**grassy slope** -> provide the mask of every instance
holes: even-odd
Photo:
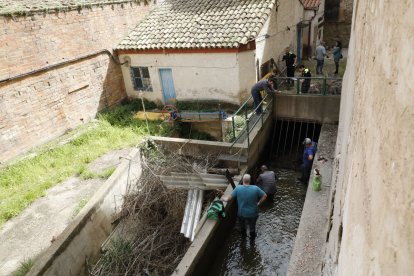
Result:
[[[9,219],[17,215],[32,202],[38,198],[45,195],[47,189],[65,180],[74,175],[81,174],[85,170],[85,166],[100,156],[112,150],[135,145],[147,134],[147,128],[145,122],[140,121],[133,119],[131,115],[136,106],[129,104],[130,105],[121,106],[100,115],[98,123],[96,127],[88,130],[67,144],[44,150],[38,153],[35,157],[23,160],[0,170],[0,226]],[[150,135],[165,135],[171,130],[169,125],[160,125],[160,122],[150,122]]]

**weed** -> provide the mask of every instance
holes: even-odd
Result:
[[[98,177],[102,179],[107,179],[112,175],[116,168],[114,167],[110,168],[109,168],[103,171],[102,173],[98,174]]]
[[[133,102],[126,105],[119,106],[101,113],[98,117],[98,121],[93,128],[86,129],[79,136],[64,144],[51,143],[55,146],[44,146],[33,157],[24,159],[0,169],[0,225],[11,218],[17,215],[32,202],[45,194],[47,189],[65,180],[74,175],[80,175],[84,180],[97,177],[106,178],[112,173],[110,170],[99,175],[92,174],[86,170],[86,165],[102,155],[112,150],[136,145],[148,134],[146,123],[132,117],[135,110]],[[151,135],[168,136],[173,129],[170,124],[151,120],[149,127]]]
[[[33,259],[29,258],[21,262],[19,268],[11,275],[16,276],[24,276],[28,274],[28,273],[31,269],[33,267],[34,263]]]
[[[82,198],[78,203],[74,210],[73,209],[72,218],[76,217],[86,204],[88,203],[89,199],[90,198]]]

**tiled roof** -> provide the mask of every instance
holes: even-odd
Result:
[[[304,6],[305,9],[310,9],[315,10],[313,9],[318,9],[318,8],[320,4],[320,0],[302,0],[302,2]]]
[[[141,22],[132,30],[126,38],[122,40],[116,48],[120,50],[123,49],[134,49],[138,50],[153,49],[192,49],[215,48],[235,48],[252,40],[257,36],[269,15],[274,5],[275,0],[166,0],[163,4],[156,8]]]
[[[45,12],[64,11],[77,9],[87,7],[98,6],[102,5],[122,3],[133,2],[138,2],[138,0],[0,0],[0,15],[25,15],[40,12]]]

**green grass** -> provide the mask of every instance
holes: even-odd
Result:
[[[74,210],[73,209],[72,218],[76,217],[86,204],[88,203],[89,199],[90,198],[82,198],[78,203]]]
[[[34,261],[30,258],[29,259],[25,259],[22,263],[21,261],[19,268],[11,275],[16,276],[22,276],[27,275],[27,274],[33,266],[34,265]]]
[[[137,108],[134,102],[106,111],[99,115],[96,127],[87,130],[66,144],[52,147],[45,147],[33,157],[22,160],[0,170],[0,225],[17,215],[31,203],[38,198],[45,195],[46,190],[74,175],[80,175],[84,172],[86,178],[91,177],[86,170],[86,165],[102,155],[112,150],[133,146],[139,143],[147,133],[147,127],[145,122],[132,118],[133,113]],[[164,136],[171,132],[171,125],[159,122],[149,122],[150,134]],[[114,171],[110,170],[97,177],[106,177]]]
[[[115,170],[117,168],[113,167],[109,168],[100,173],[95,173],[88,170],[87,170],[85,166],[83,166],[78,173],[78,174],[83,180],[100,178],[101,179],[108,179],[112,174]]]

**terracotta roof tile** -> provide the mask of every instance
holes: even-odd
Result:
[[[106,5],[120,3],[136,2],[136,0],[0,0],[0,15],[11,15],[16,16],[23,15],[27,15],[40,12],[46,12],[65,11],[77,9],[84,7],[88,7]]]
[[[129,35],[120,42],[116,49],[143,49],[218,48],[228,47],[235,48],[247,43],[255,39],[268,17],[274,5],[275,0],[165,0],[165,2],[155,9],[129,33]]]
[[[320,4],[320,0],[302,0],[302,2],[304,6],[305,9],[312,9],[310,10],[318,9],[318,8]]]

